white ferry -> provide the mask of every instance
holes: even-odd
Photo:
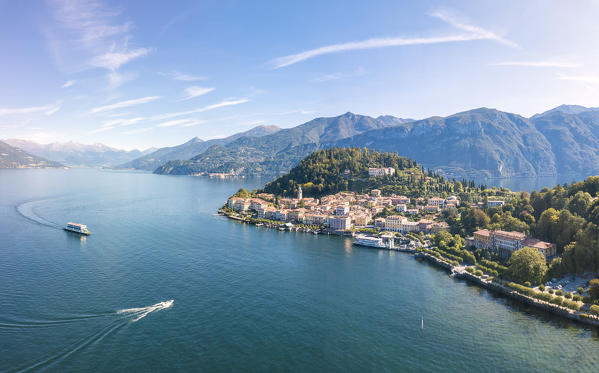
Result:
[[[353,243],[353,244],[362,246],[366,246],[380,248],[387,248],[382,238],[373,237],[362,235],[358,235],[355,239]]]
[[[82,224],[74,223],[70,222],[62,229],[69,231],[85,235],[90,235],[91,233],[87,228],[87,226]]]

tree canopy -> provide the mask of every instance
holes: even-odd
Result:
[[[528,281],[532,284],[538,284],[542,281],[547,271],[547,267],[545,257],[536,249],[529,247],[525,247],[514,252],[508,261],[508,266],[507,275],[514,280],[521,283]]]

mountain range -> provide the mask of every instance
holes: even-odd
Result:
[[[204,172],[223,172],[244,175],[276,175],[288,171],[307,155],[318,149],[343,146],[367,147],[383,151],[392,151],[415,160],[426,167],[455,178],[560,176],[578,178],[599,173],[599,109],[572,105],[564,105],[528,118],[519,115],[486,108],[480,108],[444,117],[433,117],[421,120],[411,120],[385,116],[375,118],[349,113],[329,118],[318,118],[293,128],[281,130],[273,134],[259,137],[242,137],[225,144],[215,144],[197,155],[186,160],[169,161],[154,171],[159,174],[194,174]]]
[[[204,141],[198,137],[195,137],[183,144],[177,146],[160,148],[143,156],[119,165],[115,168],[124,169],[135,169],[152,171],[169,161],[176,160],[183,160],[191,158],[203,152],[212,146],[217,145],[225,145],[242,137],[260,137],[270,135],[280,131],[279,127],[272,125],[262,125],[253,128],[247,131],[241,132],[225,138]]]
[[[39,168],[62,167],[60,163],[48,160],[31,154],[17,147],[14,147],[4,142],[0,141],[0,168]]]
[[[21,149],[36,156],[52,160],[71,167],[112,167],[124,162],[137,158],[156,149],[152,148],[145,151],[135,150],[128,151],[114,148],[98,143],[89,145],[72,142],[56,142],[48,144],[40,144],[32,141],[17,139],[7,139],[3,141],[10,145]]]

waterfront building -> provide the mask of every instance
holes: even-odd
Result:
[[[351,219],[348,215],[344,216],[338,216],[334,215],[336,216],[329,216],[328,219],[328,225],[331,230],[336,230],[334,231],[343,230],[347,230],[352,228]]]
[[[401,226],[404,221],[407,221],[407,218],[404,217],[399,215],[391,215],[391,216],[386,217],[384,226],[385,230],[400,232],[401,230]]]
[[[550,243],[529,237],[527,238],[525,234],[521,232],[496,230],[490,230],[484,229],[474,232],[473,238],[474,246],[480,249],[488,249],[496,251],[502,258],[508,258],[515,251],[527,246],[536,248],[546,257],[548,257],[556,255],[556,248],[555,244]]]
[[[419,230],[419,226],[418,222],[409,221],[406,219],[401,223],[400,230],[401,233],[415,232]]]
[[[385,224],[386,220],[385,218],[376,218],[375,221],[375,227],[383,229],[385,228]]]

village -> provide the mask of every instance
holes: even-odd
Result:
[[[459,198],[452,195],[445,198],[440,196],[412,198],[402,195],[383,196],[379,189],[372,189],[369,194],[360,194],[353,192],[342,192],[317,198],[304,197],[301,185],[295,198],[280,197],[267,193],[258,193],[252,198],[230,197],[225,207],[229,210],[229,217],[240,219],[251,218],[256,225],[267,223],[280,229],[293,230],[301,229],[315,234],[322,233],[353,236],[357,233],[376,234],[383,233],[386,244],[381,241],[357,240],[357,244],[366,243],[367,246],[394,248],[391,234],[403,235],[415,233],[425,235],[450,230],[450,226],[442,219],[442,211],[451,208],[457,208],[461,205]],[[556,245],[527,236],[523,232],[481,229],[474,232],[473,236],[466,238],[467,245],[479,249],[491,250],[503,259],[508,259],[513,252],[524,247],[533,247],[543,254],[548,262],[556,256]],[[394,173],[394,168],[369,168],[368,172],[370,177],[378,177]],[[502,200],[488,200],[487,207],[501,206],[506,202]],[[477,203],[470,206],[474,208],[483,208],[482,203]],[[418,246],[426,241],[414,240],[412,244]]]

